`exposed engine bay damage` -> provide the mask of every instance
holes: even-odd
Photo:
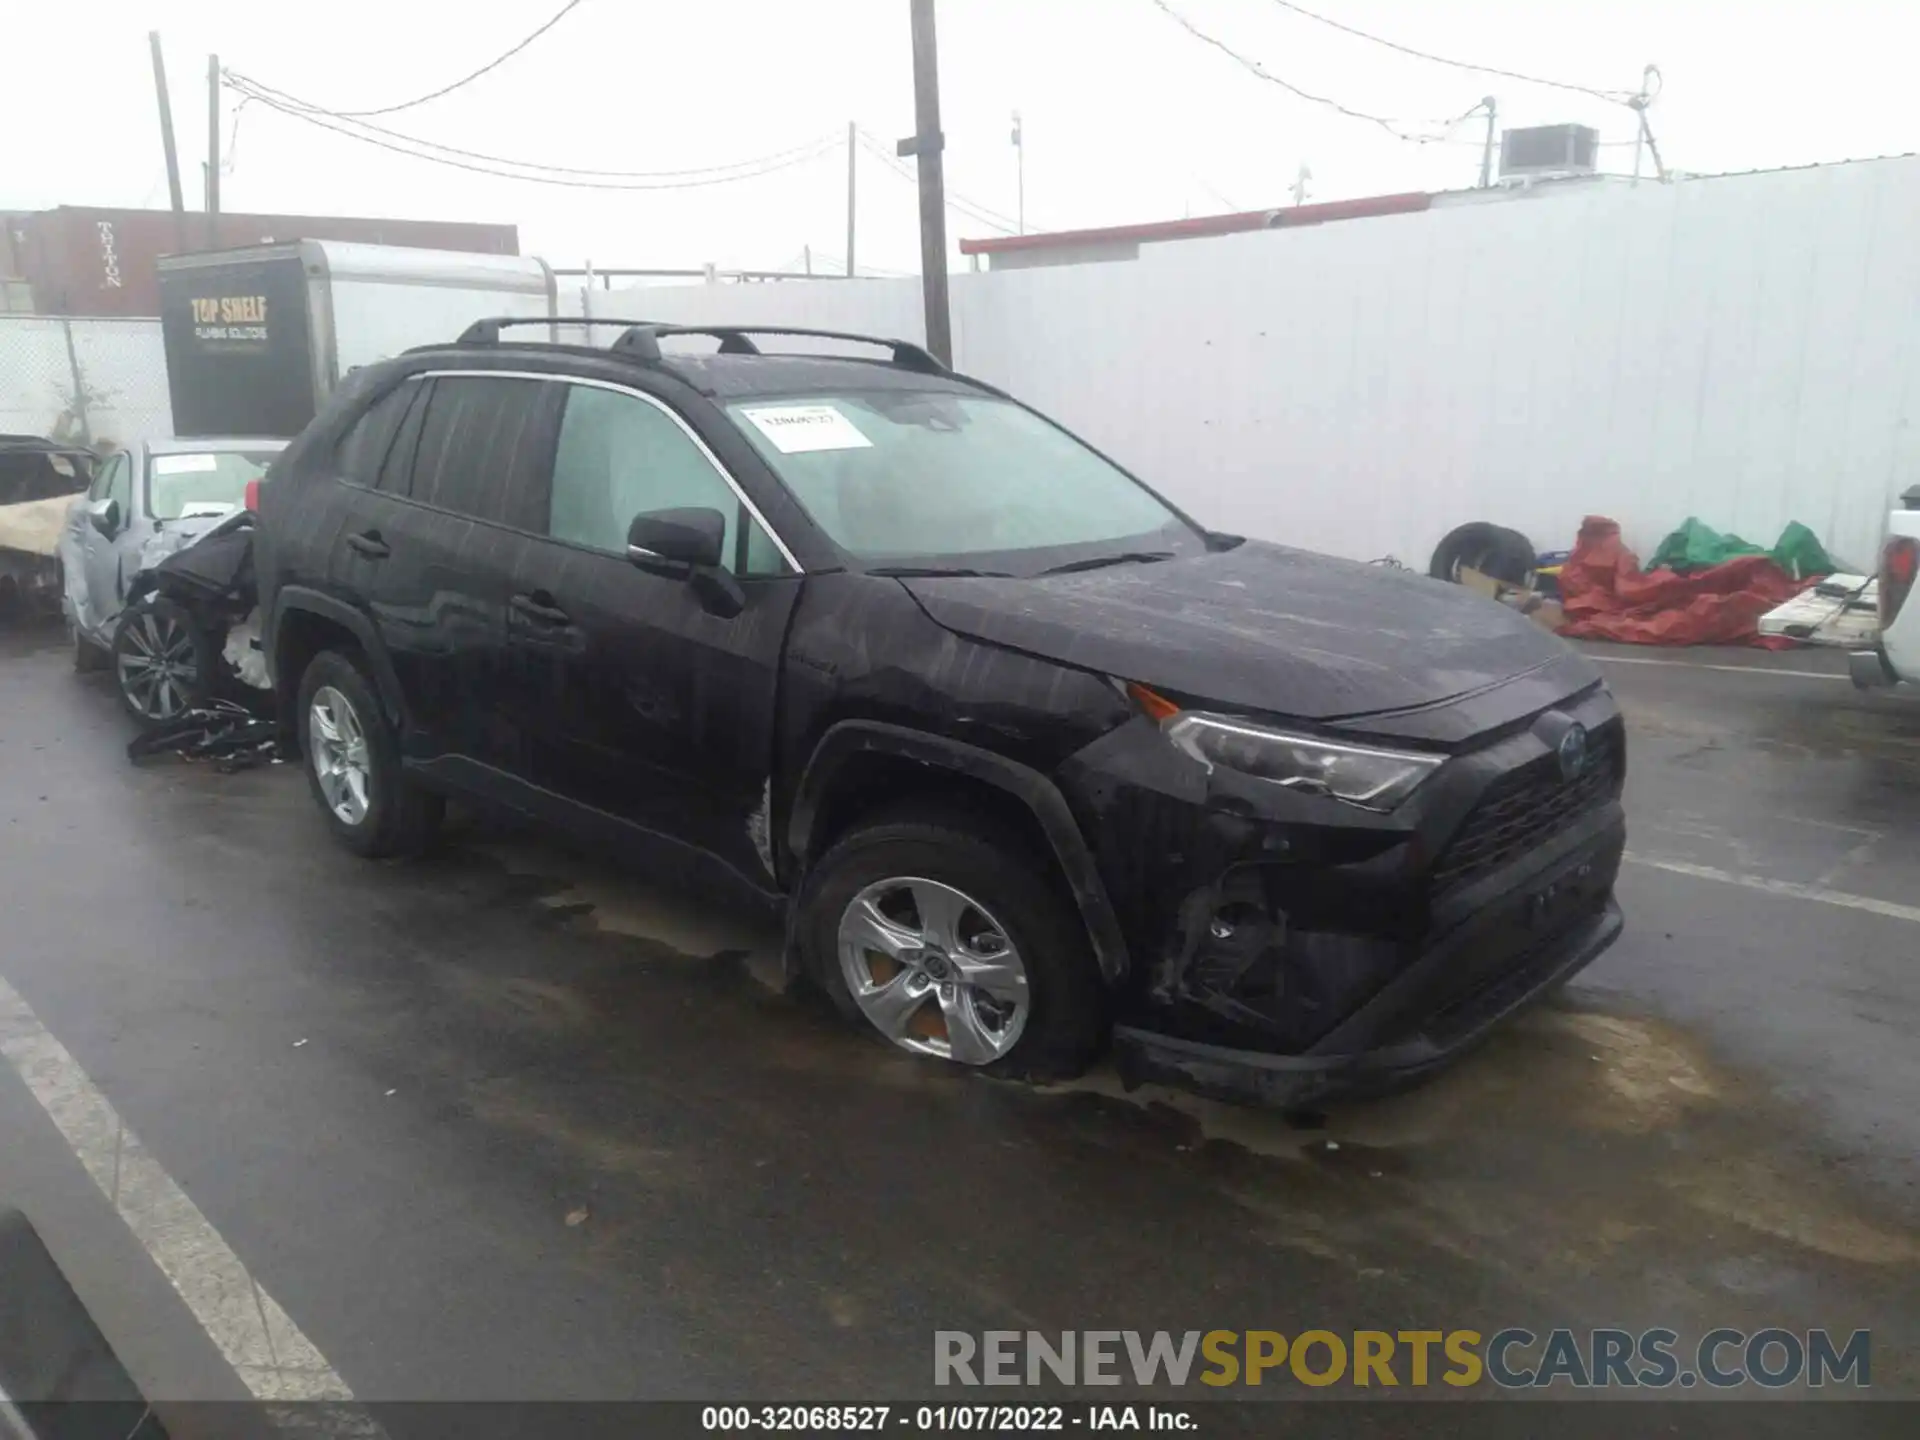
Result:
[[[192,650],[205,658],[205,682],[193,686],[186,710],[143,718],[146,731],[127,747],[134,761],[165,752],[214,761],[225,771],[276,758],[271,681],[260,641],[260,619],[253,563],[256,516],[244,510],[192,533],[162,532],[142,551],[143,567],[132,580],[120,630],[138,625],[156,607],[196,632]],[[126,689],[125,667],[116,664],[116,677]]]
[[[1403,960],[1401,946],[1393,938],[1314,930],[1289,922],[1286,877],[1274,868],[1248,864],[1230,869],[1215,883],[1192,892],[1180,907],[1177,935],[1155,971],[1154,998],[1188,1020],[1182,1031],[1216,1029],[1221,1022],[1235,1030],[1258,1030],[1284,1051],[1305,1050],[1385,983]]]

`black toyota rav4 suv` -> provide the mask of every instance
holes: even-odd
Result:
[[[813,332],[630,326],[609,346],[518,341],[501,321],[479,321],[457,340],[359,370],[280,460],[263,490],[259,565],[266,641],[281,704],[327,824],[345,845],[372,857],[420,846],[450,795],[506,806],[685,882],[729,884],[785,908],[790,974],[817,982],[847,1015],[905,1049],[1011,1075],[1071,1074],[1112,1038],[1124,1073],[1294,1105],[1433,1068],[1609,946],[1622,924],[1612,893],[1624,841],[1622,720],[1594,665],[1517,612],[1445,583],[1208,531],[1058,425],[911,344]]]

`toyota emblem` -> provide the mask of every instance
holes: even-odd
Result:
[[[1570,782],[1579,778],[1587,767],[1589,751],[1588,744],[1588,732],[1584,726],[1574,723],[1561,737],[1557,749],[1559,767],[1563,780]]]

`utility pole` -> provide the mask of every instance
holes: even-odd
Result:
[[[1484,97],[1482,103],[1486,111],[1486,131],[1479,180],[1479,188],[1489,188],[1491,183],[1497,120],[1497,103],[1495,97]]]
[[[945,223],[943,152],[944,142],[940,122],[934,0],[910,0],[917,134],[897,145],[899,155],[916,157],[919,185],[922,271],[926,337],[929,351],[945,365],[952,362]]]
[[[220,209],[220,73],[217,55],[210,53],[208,63],[208,174],[206,192],[206,242],[209,249],[218,248],[218,216]]]
[[[810,243],[803,246],[803,263],[804,273],[810,278],[813,274],[811,249]]]
[[[846,261],[846,276],[851,279],[856,275],[855,242],[856,218],[857,140],[857,122],[848,122]]]
[[[1013,111],[1011,140],[1016,152],[1017,176],[1017,227],[1020,234],[1027,233],[1024,218],[1024,153],[1021,117],[1019,111]]]
[[[160,35],[158,31],[150,31],[149,36],[152,61],[172,210],[175,217],[175,239],[177,252],[185,252],[187,248],[185,230],[184,205]]]
[[[1636,113],[1638,125],[1635,142],[1632,180],[1635,185],[1640,177],[1643,148],[1651,154],[1657,177],[1664,182],[1669,178],[1648,120],[1647,109],[1663,88],[1663,80],[1656,65],[1648,64],[1643,71],[1643,82],[1640,91],[1627,103]]]

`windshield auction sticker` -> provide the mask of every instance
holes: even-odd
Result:
[[[219,468],[214,454],[182,454],[156,455],[152,462],[152,474],[164,476],[187,473],[199,473],[214,472]]]
[[[872,443],[842,411],[831,404],[766,406],[743,408],[740,412],[783,454],[870,448]]]

